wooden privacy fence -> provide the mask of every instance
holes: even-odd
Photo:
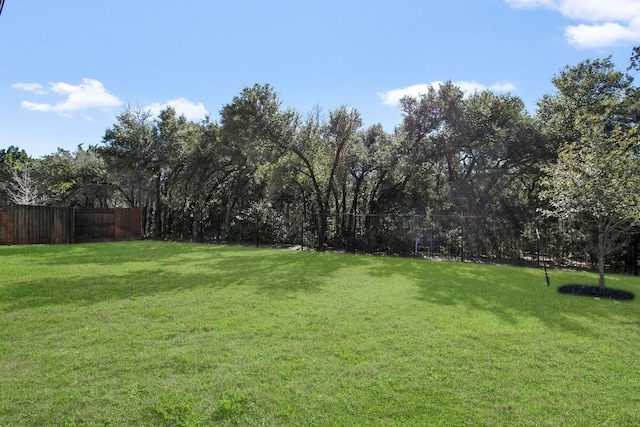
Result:
[[[58,244],[134,240],[142,238],[140,209],[108,208],[80,208],[10,205],[0,207],[0,245],[43,244]]]

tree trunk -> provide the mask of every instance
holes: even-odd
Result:
[[[356,230],[357,222],[356,218],[358,209],[359,193],[365,176],[364,174],[359,177],[355,179],[355,185],[349,218],[348,229],[348,233],[351,239],[352,247],[352,251],[355,252],[356,248]]]
[[[605,265],[606,243],[606,238],[605,234],[603,230],[598,230],[598,261],[599,283],[599,287],[604,289],[605,285]]]
[[[161,173],[159,170],[156,177],[155,188],[155,198],[154,223],[154,238],[160,238],[162,234],[161,221],[162,216],[161,207]]]

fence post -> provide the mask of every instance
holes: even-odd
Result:
[[[71,244],[75,243],[76,226],[75,221],[75,210],[77,210],[73,207],[69,207],[71,208],[68,208],[68,225],[69,243]]]
[[[637,242],[633,244],[632,249],[632,271],[634,276],[638,276],[639,275],[638,268],[638,244]]]
[[[304,251],[304,236],[305,230],[304,226],[305,220],[304,216],[302,216],[301,219],[301,251]]]
[[[464,218],[461,214],[460,219],[460,229],[461,255],[461,262],[464,262],[465,243],[464,236]]]
[[[258,212],[256,212],[255,225],[255,231],[256,247],[259,247],[259,216]]]
[[[220,244],[220,211],[219,207],[216,211],[216,243],[219,244]]]

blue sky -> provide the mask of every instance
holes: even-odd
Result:
[[[589,58],[611,56],[620,69],[625,69],[633,46],[640,45],[640,0],[458,0],[449,2],[425,0],[327,0],[320,2],[239,0],[222,2],[209,0],[115,0],[105,1],[69,0],[6,0],[0,19],[0,148],[16,145],[35,158],[55,152],[58,147],[74,151],[79,144],[96,145],[127,103],[156,111],[169,104],[195,122],[207,115],[217,121],[219,110],[246,86],[267,82],[275,88],[285,105],[306,113],[318,104],[325,112],[345,104],[360,110],[366,126],[380,122],[390,132],[402,119],[396,103],[402,95],[419,93],[430,85],[450,79],[469,91],[487,88],[520,96],[533,114],[539,98],[553,90],[550,80],[562,67]]]

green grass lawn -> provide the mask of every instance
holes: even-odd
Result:
[[[219,425],[276,426],[640,426],[640,301],[623,302],[559,294],[558,286],[570,283],[597,284],[597,275],[579,272],[551,271],[552,286],[547,288],[542,270],[381,257],[153,242],[132,242],[87,245],[0,247],[0,426],[106,426],[196,426]],[[639,278],[609,275],[607,285],[640,294]]]

